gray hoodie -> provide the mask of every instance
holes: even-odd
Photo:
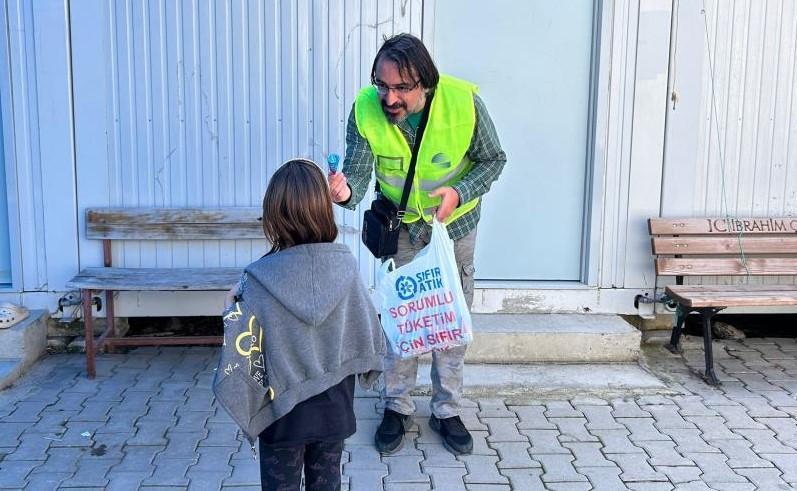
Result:
[[[274,392],[274,398],[261,415],[264,428],[288,413],[299,403],[336,385],[349,375],[361,373],[360,382],[366,386],[372,385],[382,370],[385,351],[385,342],[381,326],[367,290],[360,278],[356,260],[346,245],[333,243],[302,244],[265,256],[244,269],[247,275],[242,295],[243,301],[249,305],[263,328],[262,350],[265,357],[268,382]]]

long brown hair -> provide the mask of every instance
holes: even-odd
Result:
[[[269,254],[300,244],[334,242],[338,233],[332,208],[332,202],[326,178],[320,168],[310,160],[302,159],[292,159],[281,166],[274,174],[269,183],[263,199],[263,213],[262,224],[265,235],[272,245]]]

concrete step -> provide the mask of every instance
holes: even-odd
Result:
[[[634,362],[639,359],[641,332],[616,315],[593,314],[474,314],[474,341],[468,349],[466,363],[537,363],[546,362],[569,363],[601,363]]]
[[[543,364],[469,364],[465,366],[463,392],[465,396],[473,398],[482,397],[554,398],[601,397],[625,397],[631,395],[673,393],[664,382],[636,363],[588,364],[572,364],[547,363]],[[430,363],[421,362],[418,368],[417,385],[412,394],[419,396],[431,396]],[[363,390],[358,386],[357,391],[360,396],[377,396],[377,392]]]
[[[30,312],[29,317],[17,324],[9,328],[0,330],[0,390],[14,383],[45,351],[47,343],[47,312],[43,310],[35,310]]]

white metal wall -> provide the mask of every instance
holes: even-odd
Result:
[[[797,79],[797,4],[790,0],[682,0],[676,3],[676,36],[673,43],[672,84],[673,100],[668,105],[667,155],[665,162],[662,196],[662,216],[728,215],[733,216],[794,216],[797,212]],[[728,278],[707,278],[699,278],[702,283],[727,282]],[[766,282],[794,282],[794,277],[770,278]],[[762,281],[751,277],[750,283]]]
[[[343,153],[346,119],[358,89],[369,82],[371,63],[384,35],[405,31],[421,34],[422,0],[342,1],[151,1],[72,1],[71,14],[79,209],[95,206],[259,206],[270,174],[287,158],[301,156],[322,160],[328,152]],[[164,243],[128,242],[114,250],[114,260],[117,265],[170,267],[244,265],[264,252],[265,243],[245,241],[205,241]],[[362,272],[371,275],[371,256],[359,247],[359,213],[338,211],[343,240],[360,256]],[[99,265],[101,254],[99,244],[81,239],[81,265]]]
[[[21,302],[19,292],[26,292],[25,305],[36,307],[48,304],[49,292],[63,288],[63,283],[73,275],[77,268],[76,207],[75,201],[72,126],[70,96],[68,24],[66,20],[67,0],[6,0],[0,4],[0,31],[3,37],[0,49],[0,62],[4,63],[0,82],[5,160],[9,208],[9,220],[13,286],[2,297]]]

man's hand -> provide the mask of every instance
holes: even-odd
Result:
[[[436,216],[438,221],[444,222],[459,205],[459,195],[453,187],[444,187],[438,188],[428,195],[431,197],[441,197],[442,201],[440,205],[437,209]]]
[[[328,179],[331,197],[335,203],[340,203],[348,201],[350,199],[352,192],[348,185],[346,176],[341,172],[336,172],[328,175]]]

